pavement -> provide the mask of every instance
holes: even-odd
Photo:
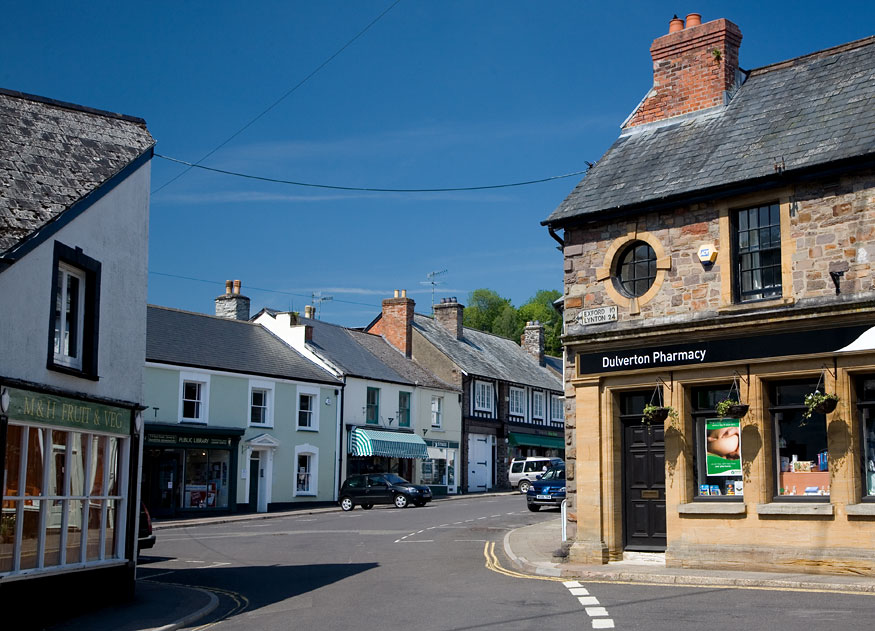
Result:
[[[514,569],[525,574],[586,582],[607,582],[702,587],[757,588],[847,593],[875,594],[875,577],[851,575],[825,575],[689,569],[665,567],[663,554],[628,554],[624,560],[602,565],[587,565],[573,562],[567,558],[567,546],[561,541],[561,518],[557,513],[556,518],[510,531],[503,540],[504,551]],[[140,579],[137,584],[135,598],[131,602],[82,615],[52,627],[46,631],[97,631],[103,629],[117,631],[174,631],[194,624],[214,611],[218,605],[218,598],[209,591],[180,585]],[[315,514],[340,510],[332,506],[279,512],[157,521],[152,522],[155,531],[210,524],[278,518],[292,515]],[[472,495],[460,495],[435,500],[470,499]],[[506,492],[486,495],[493,496],[511,494]]]

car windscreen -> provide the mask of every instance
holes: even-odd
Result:
[[[383,477],[391,484],[399,485],[400,484],[405,485],[410,484],[408,481],[401,477],[394,474],[387,474]]]
[[[565,480],[565,467],[554,467],[545,472],[541,477],[542,480]]]

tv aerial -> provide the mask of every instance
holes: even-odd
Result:
[[[435,295],[435,286],[444,282],[435,279],[443,274],[447,274],[448,270],[444,269],[439,271],[434,271],[427,273],[427,281],[421,281],[420,284],[427,285],[431,285],[432,289],[432,315],[434,315]]]
[[[314,292],[310,295],[312,296],[312,301],[314,304],[315,318],[319,320],[319,312],[321,308],[321,303],[333,300],[333,296],[329,295],[324,296],[319,292]]]

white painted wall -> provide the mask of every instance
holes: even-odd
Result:
[[[146,163],[69,224],[0,274],[0,295],[2,299],[4,324],[0,333],[0,375],[45,384],[92,395],[139,403],[143,400],[143,368],[145,360],[150,163]],[[49,324],[51,315],[53,251],[56,240],[72,248],[80,247],[86,255],[101,262],[98,367],[99,381],[92,381],[46,369]]]

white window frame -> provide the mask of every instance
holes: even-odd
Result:
[[[274,428],[274,383],[267,381],[249,379],[249,392],[247,412],[247,422],[250,427],[255,427]],[[265,393],[265,421],[262,423],[252,422],[253,394],[256,391],[261,391]]]
[[[515,416],[526,417],[526,404],[525,389],[514,387],[509,387],[509,414]]]
[[[532,414],[533,418],[542,419],[544,418],[544,395],[543,391],[537,390],[532,391]]]
[[[442,428],[443,403],[443,396],[431,395],[431,426],[434,428]]]
[[[294,455],[293,486],[295,497],[315,497],[318,495],[319,447],[308,444],[295,445]],[[301,455],[309,456],[309,488],[305,491],[298,491],[298,462]]]
[[[494,386],[492,382],[476,381],[473,382],[474,390],[474,407],[475,411],[494,412]]]
[[[550,414],[551,421],[556,422],[564,422],[564,409],[563,400],[560,395],[552,394],[550,396],[551,411]]]
[[[304,386],[298,386],[296,395],[295,414],[295,426],[298,431],[306,431],[319,432],[320,410],[320,391],[318,387]],[[310,426],[301,426],[300,419],[301,408],[300,404],[302,395],[311,397],[312,407],[310,418],[311,423]]]
[[[210,375],[206,373],[198,373],[185,371],[181,371],[179,375],[179,404],[178,415],[179,423],[195,423],[208,424],[209,414],[209,397]],[[200,415],[196,418],[187,418],[183,417],[184,402],[184,387],[186,382],[198,383],[201,385],[200,392],[201,397],[200,404]]]
[[[58,347],[54,351],[54,363],[81,371],[83,365],[84,329],[86,274],[81,270],[63,262],[58,262],[58,280],[61,288],[53,287],[56,302],[55,325],[58,332]],[[75,277],[79,282],[79,287],[76,298],[77,306],[75,337],[77,341],[75,354],[70,354],[68,350],[64,350],[64,341],[68,334],[66,312],[65,308],[68,291],[69,277]],[[57,302],[60,298],[61,304],[61,311],[57,312]]]

